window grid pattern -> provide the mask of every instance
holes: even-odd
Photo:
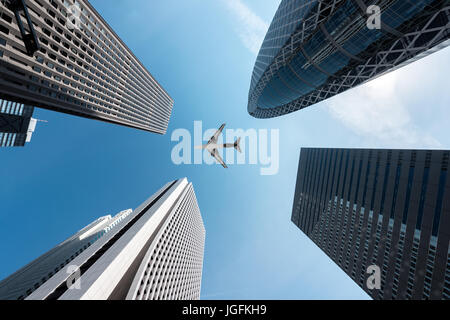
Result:
[[[447,262],[445,274],[445,280],[443,292],[443,300],[450,300],[450,242],[447,256]]]
[[[448,190],[446,181],[439,172],[447,168],[449,151],[405,150],[377,150],[311,149],[305,148],[301,152],[292,219],[301,230],[313,241],[359,285],[375,299],[447,299],[445,294],[449,292],[448,269],[448,260],[444,258],[448,252],[448,236],[445,230],[449,229],[448,208],[448,201],[441,200],[448,196],[443,190]],[[313,174],[322,162],[320,158],[332,153],[320,171],[329,182],[342,180],[342,175],[349,178],[329,189],[322,194],[311,186],[324,177]],[[378,265],[381,270],[381,290],[370,290],[365,286],[369,275],[366,272],[369,265]],[[318,218],[311,228],[308,224],[309,218],[317,214],[314,210],[320,210]],[[427,223],[416,228],[416,221],[421,216]],[[423,187],[425,185],[435,185],[433,193]],[[423,237],[423,225],[427,228],[428,239]],[[437,230],[437,238],[431,235],[431,229]],[[353,172],[345,174],[349,166]],[[308,205],[313,202],[318,204],[314,207]],[[422,204],[427,200],[427,208]],[[438,220],[435,213],[440,213]],[[320,204],[324,199],[326,203]]]
[[[205,232],[200,212],[192,185],[190,185],[180,204],[168,220],[155,241],[155,245],[147,253],[148,259],[142,262],[146,267],[144,272],[136,278],[141,282],[133,294],[133,299],[140,300],[196,300],[200,298]]]
[[[248,112],[256,118],[269,118],[279,116],[305,108],[370,80],[377,76],[421,58],[450,44],[447,26],[450,16],[450,7],[441,1],[426,0],[418,1],[383,1],[382,6],[383,23],[382,30],[369,30],[366,26],[367,17],[365,13],[369,1],[315,1],[305,16],[289,16],[293,19],[302,19],[298,21],[290,21],[291,26],[297,23],[300,27],[292,31],[289,27],[284,30],[292,33],[282,48],[275,47],[278,51],[275,56],[268,54],[273,48],[263,46],[254,71],[249,95]],[[282,22],[274,20],[268,34]],[[294,0],[284,0],[280,6],[280,10]],[[261,59],[272,59],[263,63],[259,63]]]
[[[410,262],[410,266],[408,274],[407,287],[405,297],[407,299],[412,299],[413,295],[414,286],[415,282],[416,268],[418,261],[418,256],[420,240],[420,231],[416,230],[413,241],[413,246],[412,246]]]
[[[5,41],[0,47],[3,53],[0,59],[0,72],[3,76],[1,93],[8,95],[37,106],[128,126],[162,134],[166,132],[173,105],[173,101],[160,85],[143,66],[87,1],[52,0],[50,3],[36,0],[27,2],[31,18],[34,24],[42,48],[31,57],[27,55],[13,12],[6,7],[6,0],[1,0],[0,37]],[[78,7],[80,16],[80,28],[70,29],[67,24],[70,17],[68,12],[72,5]]]
[[[13,147],[24,146],[27,138],[26,130],[30,120],[34,111],[34,107],[14,102],[8,100],[0,99],[0,147]]]
[[[431,290],[431,286],[433,274],[435,259],[436,259],[437,239],[436,237],[432,236],[429,246],[428,251],[428,255],[427,255],[425,272],[424,283],[423,295],[423,299],[428,299],[430,298]]]
[[[383,216],[381,215],[379,215],[377,225],[375,236],[375,240],[373,252],[372,257],[372,261],[371,259],[372,264],[376,264],[377,262],[379,252],[379,248],[381,239],[381,233],[383,220]]]
[[[27,116],[31,117],[33,112],[33,107],[18,103],[6,100],[0,99],[0,113],[13,115],[20,116]]]
[[[4,133],[0,132],[0,147],[11,147],[16,146],[16,139],[18,135],[19,134],[13,133]]]

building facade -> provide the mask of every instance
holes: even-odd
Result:
[[[450,180],[448,173],[449,151],[329,149],[302,149],[299,164],[292,216],[292,221],[347,274],[374,299],[450,299]],[[377,286],[372,286],[372,279]]]
[[[260,50],[253,72],[249,94],[248,113],[257,118],[272,118],[293,112],[315,104],[425,56],[450,44],[450,32],[448,26],[450,19],[450,6],[448,1],[434,0],[419,0],[415,1],[393,0],[376,1],[372,0],[283,0],[273,20]],[[379,10],[375,12],[371,5],[377,5]]]
[[[37,120],[32,118],[34,107],[0,99],[0,147],[23,147],[26,142],[30,142],[31,138],[36,126]]]
[[[134,211],[126,210],[113,217],[109,216],[101,217],[76,234],[4,280],[0,282],[0,299],[59,300],[192,300],[200,299],[205,233],[203,222],[192,185],[185,178],[166,185]]]
[[[109,26],[87,0],[55,0],[47,1],[25,0],[0,0],[0,97],[13,101],[74,115],[113,123],[161,134],[166,132],[173,106],[173,100]]]

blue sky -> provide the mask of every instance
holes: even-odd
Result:
[[[184,177],[193,182],[205,224],[207,235],[201,298],[208,299],[368,299],[367,295],[290,222],[300,147],[450,148],[448,126],[450,98],[447,76],[450,72],[450,48],[446,49],[377,80],[304,110],[277,119],[259,120],[251,118],[247,112],[247,98],[251,75],[259,45],[280,1],[236,0],[173,0],[157,1],[135,0],[91,0],[92,3],[175,100],[173,113],[167,135],[162,136],[104,123],[37,109],[34,117],[49,120],[48,124],[39,123],[32,141],[24,148],[4,149],[0,151],[0,279],[5,277],[100,216],[136,207],[168,181]],[[171,133],[178,128],[193,129],[194,120],[202,121],[204,129],[215,128],[226,122],[230,128],[280,129],[280,170],[276,176],[261,176],[256,165],[232,166],[228,171],[219,166],[175,166],[171,160],[171,150],[177,144],[171,141]]]

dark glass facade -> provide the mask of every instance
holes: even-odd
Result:
[[[31,119],[34,111],[34,107],[0,99],[0,147],[15,147],[24,146],[26,141]]]
[[[405,150],[319,149],[302,149],[300,158],[292,217],[292,221],[343,270],[374,299],[450,299],[450,186],[448,174],[449,151]],[[370,274],[366,272],[370,266],[377,266],[380,271],[380,289],[370,289],[367,284]]]
[[[283,0],[269,29],[256,62],[251,82],[248,111],[252,115],[259,118],[275,117],[301,109],[349,89],[416,58],[421,54],[428,53],[442,45],[448,45],[449,34],[447,26],[449,17],[443,1],[428,0],[408,1],[401,0],[375,1],[351,0],[313,1]],[[381,29],[369,29],[367,9],[370,4],[377,4],[381,11]],[[410,39],[411,34],[415,35],[414,41]],[[430,32],[430,24],[434,26]]]

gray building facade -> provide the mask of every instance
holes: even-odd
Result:
[[[301,151],[292,215],[292,221],[347,274],[374,299],[450,299],[450,186],[448,174],[449,151],[413,150],[315,149],[306,148]],[[379,287],[370,288],[368,284],[372,266],[379,268]]]
[[[184,178],[167,184],[135,210],[125,210],[113,217],[109,215],[99,218],[68,239],[0,282],[0,300],[173,300],[196,300],[200,298],[205,237],[205,229],[192,184]]]
[[[0,147],[24,147],[26,142],[29,142],[36,126],[36,120],[32,118],[34,110],[34,107],[0,99]]]
[[[60,112],[121,125],[161,134],[166,133],[174,101],[87,0],[53,0],[49,1],[21,0],[0,0],[0,97],[12,101]]]
[[[382,0],[282,0],[265,38],[256,61],[249,90],[248,109],[249,114],[257,118],[268,118],[277,117],[303,109],[357,86],[423,57],[450,44],[449,22],[450,18],[450,6],[448,1],[436,0]],[[379,25],[375,26],[369,22],[378,14],[371,5],[376,5],[379,10]]]

